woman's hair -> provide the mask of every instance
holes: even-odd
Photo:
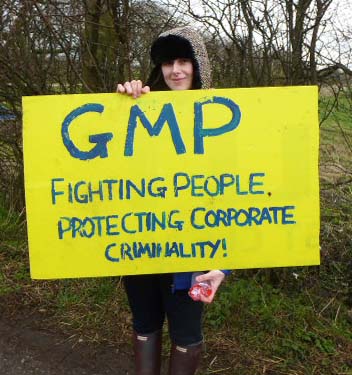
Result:
[[[186,58],[192,60],[193,70],[193,76],[192,89],[210,88],[211,82],[211,77],[210,65],[206,49],[203,41],[199,34],[190,27],[181,27],[162,33],[153,43],[151,47],[151,59],[154,65],[155,65],[146,84],[150,86],[152,90],[161,91],[170,90],[164,80],[161,67],[162,63],[174,60],[178,58]]]

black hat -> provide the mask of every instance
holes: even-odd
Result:
[[[151,48],[151,58],[154,64],[156,65],[179,58],[188,58],[194,60],[194,56],[193,49],[189,41],[181,36],[173,35],[166,35],[168,36],[159,37],[153,44]]]

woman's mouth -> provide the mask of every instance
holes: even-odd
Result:
[[[176,78],[172,78],[172,81],[176,82],[180,82],[184,80],[186,78],[182,77],[178,77]]]

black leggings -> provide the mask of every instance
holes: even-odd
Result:
[[[172,291],[172,286],[173,278],[172,274],[154,274],[150,275],[140,275],[126,276],[123,278],[133,318],[133,328],[139,334],[146,334],[154,332],[161,329],[166,315],[168,320],[170,338],[173,343],[177,345],[184,346],[195,344],[201,342],[203,338],[201,327],[203,303],[193,301],[188,295],[188,290]]]

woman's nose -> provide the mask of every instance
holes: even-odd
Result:
[[[174,61],[172,67],[172,71],[175,73],[180,71],[180,64],[176,61]]]

